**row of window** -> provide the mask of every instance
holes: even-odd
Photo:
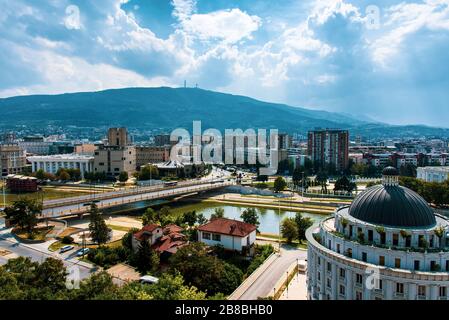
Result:
[[[433,271],[441,271],[442,267],[438,265],[436,261],[431,261],[430,264],[430,270]],[[421,270],[421,265],[419,260],[415,260],[414,263],[414,270],[417,271]],[[395,258],[394,261],[394,267],[397,268],[401,268],[401,259],[399,258]],[[383,266],[385,266],[385,256],[379,256],[378,261],[378,265]],[[363,262],[367,262],[367,254],[366,252],[362,252],[362,260]],[[351,258],[352,258],[352,249],[348,248],[346,252],[346,255]],[[449,272],[449,260],[446,260],[445,265],[445,270]],[[340,244],[336,244],[336,252],[341,254],[340,250],[341,252]],[[329,240],[329,248],[331,248],[331,240]]]
[[[207,240],[211,240],[220,242],[221,240],[221,235],[219,234],[214,234],[203,232],[202,234],[202,238]]]
[[[404,287],[404,283],[396,282],[395,294],[401,296],[405,294]],[[427,294],[426,290],[426,286],[418,285],[417,290],[417,295],[420,297],[425,297]],[[375,283],[375,290],[382,291],[383,289],[383,283],[382,279],[377,279]],[[356,272],[356,284],[362,286],[363,286],[363,275]],[[447,287],[439,287],[439,297],[447,297]],[[339,268],[339,276],[342,280],[346,279],[346,270],[343,268]],[[340,295],[345,295],[345,285],[341,284],[340,283],[339,290]],[[331,278],[328,277],[326,280],[326,284],[327,288],[331,288]],[[329,273],[332,269],[332,264],[328,261],[326,268]],[[318,281],[321,281],[321,274],[318,270],[317,275]],[[321,265],[321,260],[318,256],[318,265]],[[356,299],[361,301],[361,292],[360,295],[360,299],[357,298],[357,290],[356,295]]]

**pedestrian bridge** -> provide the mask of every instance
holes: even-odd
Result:
[[[156,200],[215,190],[236,184],[232,179],[226,180],[213,179],[211,180],[199,180],[183,182],[170,186],[160,185],[145,187],[136,187],[131,189],[127,189],[83,196],[61,199],[44,201],[41,218],[59,218],[76,215],[82,215],[88,212],[91,203],[96,203],[99,209],[103,209],[149,200]]]

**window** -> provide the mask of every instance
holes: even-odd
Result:
[[[401,268],[401,259],[399,258],[395,258],[395,268]]]
[[[340,286],[340,291],[339,289],[340,295],[345,295],[345,286],[341,285]]]
[[[320,265],[321,265],[321,260],[319,256],[317,259],[317,264]]]
[[[447,295],[447,288],[445,287],[440,287],[439,290],[439,296],[442,297],[446,297]]]
[[[210,240],[211,238],[211,237],[210,233],[204,233],[202,234],[203,238],[203,239]]]
[[[426,296],[426,287],[421,285],[419,286],[418,287],[418,295],[424,297]]]
[[[319,271],[317,274],[317,278],[319,282],[321,279],[321,275]]]
[[[327,278],[327,288],[331,288],[331,282],[330,278]]]
[[[221,241],[221,235],[219,234],[213,234],[212,236],[212,240],[215,241]]]
[[[435,269],[437,269],[436,265],[436,261],[431,261],[430,264],[430,270],[433,271],[438,271]]]
[[[351,224],[349,227],[349,236],[352,237],[353,233],[353,227]]]
[[[100,162],[99,165],[100,166],[104,166],[104,162]]]
[[[362,260],[363,262],[367,262],[367,253],[366,252],[362,252]]]
[[[396,283],[396,293],[399,294],[404,294],[404,284],[402,283]]]
[[[362,300],[362,292],[358,291],[356,291],[356,300]]]
[[[332,268],[331,269],[331,264],[329,261],[327,264],[327,271],[329,271],[330,272]]]
[[[328,243],[328,248],[331,249],[331,240],[329,240]]]
[[[345,270],[342,268],[340,268],[340,277],[344,279],[345,277]]]
[[[449,271],[449,260],[446,260],[446,271]]]
[[[363,276],[360,274],[356,274],[356,283],[358,284],[362,284],[363,280]]]
[[[383,281],[380,279],[378,279],[376,285],[376,290],[382,290],[383,288]]]
[[[399,242],[399,235],[397,234],[393,234],[393,246],[398,246]]]
[[[347,256],[350,258],[352,258],[352,250],[353,249],[349,248],[347,250]]]
[[[337,253],[340,253],[340,244],[337,244]]]
[[[373,230],[368,230],[368,241],[371,242],[373,241]]]
[[[384,266],[385,264],[385,257],[383,256],[379,256],[379,264],[380,266]]]
[[[414,270],[416,271],[420,270],[420,262],[419,260],[415,260],[414,263]]]

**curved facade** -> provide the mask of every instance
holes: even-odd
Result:
[[[308,294],[310,299],[353,300],[399,299],[422,300],[444,300],[448,299],[449,281],[449,222],[445,217],[435,214],[423,199],[417,196],[411,199],[409,204],[404,203],[389,210],[384,197],[366,197],[374,190],[379,190],[378,186],[359,195],[351,206],[337,209],[334,215],[311,227],[306,234],[308,242],[308,265],[307,278]],[[393,188],[395,192],[401,189],[393,175],[384,175],[383,189]],[[417,203],[423,207],[416,208]],[[400,223],[393,219],[399,219]]]

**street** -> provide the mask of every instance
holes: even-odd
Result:
[[[276,259],[256,280],[238,300],[257,300],[258,297],[266,297],[273,293],[273,289],[278,281],[281,277],[286,277],[286,272],[291,264],[298,259],[299,260],[303,260],[307,259],[307,251],[294,248],[284,245],[281,249],[281,256]]]

